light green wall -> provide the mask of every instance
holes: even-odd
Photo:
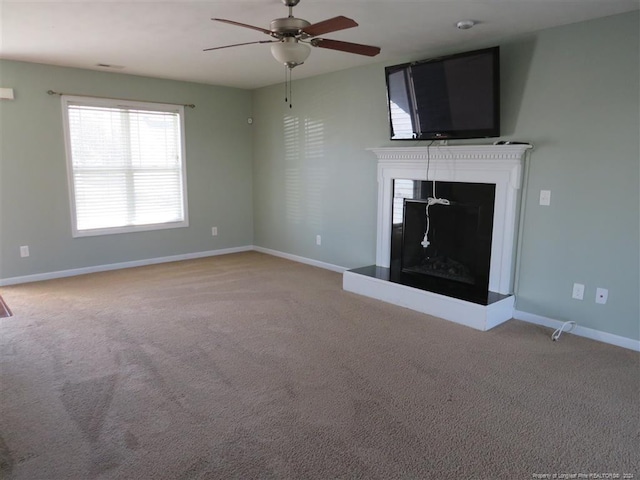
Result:
[[[285,103],[282,85],[256,91],[254,97],[254,116],[255,124],[254,193],[255,243],[260,246],[343,266],[359,266],[372,263],[375,253],[375,232],[377,191],[375,158],[364,148],[378,145],[386,126],[384,79],[379,65],[320,76],[293,84],[293,109]],[[316,246],[316,235],[322,235],[322,246]]]
[[[0,61],[0,85],[15,89],[15,101],[0,101],[0,278],[6,278],[242,246],[252,244],[252,160],[251,129],[246,120],[251,114],[251,93],[243,90],[109,73],[8,61]],[[187,177],[190,227],[186,228],[72,239],[71,230],[60,97],[46,94],[49,89],[61,92],[174,103],[195,103],[196,109],[185,109]],[[19,258],[19,245],[30,246],[30,258]],[[211,237],[211,226],[218,226],[219,237]]]
[[[640,339],[639,284],[640,260],[639,220],[640,210],[640,151],[639,16],[635,13],[545,31],[537,37],[528,68],[527,80],[514,128],[517,135],[533,142],[536,146],[530,166],[517,306],[520,310],[560,319],[577,321],[580,325],[636,339]],[[609,289],[609,299],[607,305],[597,305],[594,301],[597,286]],[[540,189],[552,190],[552,207],[537,206]],[[586,285],[584,301],[570,299],[573,282]],[[517,44],[510,55],[517,65]]]
[[[516,309],[559,320],[573,320],[586,327],[640,340],[639,283],[640,259],[639,134],[639,12],[627,14],[546,30],[535,35],[501,44],[503,138],[532,142],[535,146],[528,175]],[[282,85],[254,91],[254,241],[256,245],[333,264],[355,267],[374,263],[377,198],[376,159],[366,148],[390,145],[387,124],[383,65],[374,65],[293,82],[293,109],[285,105]],[[552,205],[546,208],[537,204],[540,189],[552,190]],[[595,305],[595,287],[609,288],[608,304]],[[586,284],[584,301],[571,299],[573,282]],[[322,246],[315,246],[315,235],[322,234]]]

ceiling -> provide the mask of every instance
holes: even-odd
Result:
[[[206,52],[204,48],[270,39],[257,31],[212,21],[212,16],[267,28],[272,19],[287,16],[288,10],[280,0],[175,1],[113,0],[42,1],[22,0],[8,1],[2,0],[0,4],[1,26],[0,58],[181,80],[251,89],[284,81],[284,68],[272,58],[268,45],[257,44]],[[639,9],[640,0],[301,0],[293,15],[315,23],[341,14],[359,22],[359,27],[320,36],[325,38],[379,46],[382,54],[372,58],[314,47],[308,61],[293,71],[294,79],[307,77],[373,63],[426,58],[430,55],[461,51],[498,44],[505,39],[542,29]],[[476,21],[476,26],[469,30],[458,30],[455,22],[468,19]],[[109,69],[98,64],[113,65]]]

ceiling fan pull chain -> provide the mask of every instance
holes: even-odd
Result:
[[[287,85],[288,79],[288,74],[287,70],[288,70],[287,66],[285,64],[285,80],[284,84],[285,92],[285,103],[288,102],[288,89]]]
[[[289,102],[289,108],[292,108],[292,104],[291,100],[292,96],[292,88],[291,84],[292,68],[289,67],[285,65],[285,81],[284,85],[285,89],[285,103]]]
[[[291,76],[291,68],[285,65],[285,81],[284,85],[285,89],[285,103],[289,102],[289,108],[292,108],[291,97],[292,97]]]
[[[292,106],[292,70],[290,67],[289,70],[289,107],[291,110]]]

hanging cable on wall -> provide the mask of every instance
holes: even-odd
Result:
[[[428,237],[430,229],[430,221],[429,208],[434,205],[443,205],[448,206],[451,204],[448,199],[438,198],[436,192],[436,184],[435,180],[432,180],[432,196],[428,196],[427,203],[425,210],[426,220],[426,226],[424,236],[421,244],[425,250],[430,244]],[[434,143],[433,139],[427,147],[427,164],[425,177],[428,182],[429,179],[430,157],[430,148]]]

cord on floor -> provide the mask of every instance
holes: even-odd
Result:
[[[573,330],[576,326],[576,322],[574,321],[567,321],[562,324],[559,328],[555,330],[551,336],[551,337],[553,341],[557,341],[560,337],[563,332],[569,332]],[[565,330],[565,326],[569,326],[569,328]]]

